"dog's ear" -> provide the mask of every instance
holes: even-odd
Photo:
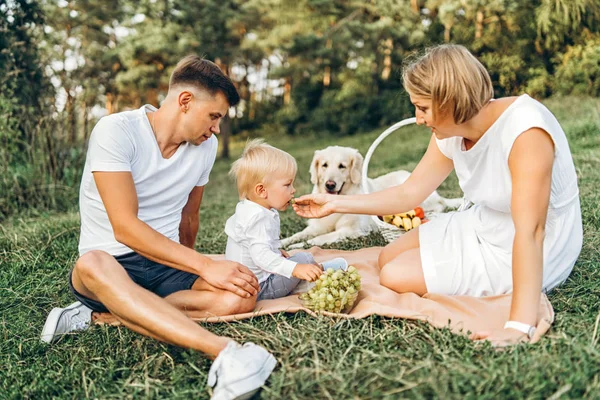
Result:
[[[314,154],[313,159],[311,162],[310,171],[309,169],[311,182],[314,185],[318,184],[318,170],[320,162],[320,153],[321,153],[318,149]]]
[[[362,173],[363,162],[363,158],[359,151],[355,149],[355,152],[352,158],[350,166],[350,178],[352,183],[357,185],[361,183]]]

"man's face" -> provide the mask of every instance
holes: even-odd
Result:
[[[184,133],[186,141],[192,144],[199,145],[210,138],[214,134],[220,133],[219,125],[221,121],[227,114],[229,108],[229,104],[224,94],[219,91],[213,96],[205,92],[198,91],[194,91],[194,96],[190,102],[188,110],[183,116]]]

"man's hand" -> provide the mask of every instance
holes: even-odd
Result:
[[[474,333],[469,336],[471,340],[483,342],[484,341],[489,341],[495,348],[502,348],[517,344],[521,342],[528,342],[529,340],[526,334],[510,328],[502,329],[490,331],[482,331]]]
[[[300,216],[306,218],[321,218],[329,215],[335,212],[332,202],[336,197],[336,196],[324,194],[311,194],[302,196],[299,198],[295,199],[293,206],[294,211]]]
[[[297,264],[292,273],[292,276],[304,280],[312,282],[318,279],[323,272],[322,267],[312,264]]]
[[[227,290],[240,296],[246,298],[256,295],[259,291],[259,284],[257,278],[248,268],[241,264],[233,261],[224,260],[222,261],[214,261],[204,267],[199,274],[206,282],[215,287],[220,289]]]

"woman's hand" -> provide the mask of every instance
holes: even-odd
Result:
[[[324,194],[311,194],[309,195],[305,195],[295,199],[293,206],[294,211],[300,216],[306,218],[321,218],[329,215],[335,212],[332,202],[335,196]]]
[[[472,340],[482,342],[488,340],[495,348],[503,348],[523,342],[529,342],[529,339],[525,333],[509,328],[505,329],[502,329],[490,331],[482,331],[471,334],[469,338]]]

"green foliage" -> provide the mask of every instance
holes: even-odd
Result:
[[[33,209],[40,211],[50,209],[61,210],[72,209],[76,203],[77,195],[65,195],[65,192],[72,193],[71,189],[75,183],[73,179],[67,182],[63,180],[64,175],[74,168],[59,160],[69,159],[53,152],[61,149],[49,136],[54,125],[48,117],[52,109],[51,104],[55,93],[44,73],[44,66],[40,63],[41,56],[36,45],[44,35],[37,29],[37,23],[44,23],[44,15],[38,3],[25,1],[11,2],[0,1],[0,102],[0,221],[13,214],[24,214]],[[77,162],[76,171],[80,169],[81,162]]]
[[[500,96],[515,94],[519,91],[523,82],[520,80],[523,76],[518,74],[524,68],[524,63],[520,57],[515,55],[502,55],[494,53],[487,53],[481,56],[481,61],[488,69],[493,80],[496,84],[495,88]]]
[[[562,55],[560,63],[556,70],[556,74],[555,87],[557,92],[564,93],[570,93],[584,95],[600,96],[600,35],[594,39],[590,40],[583,44],[574,45],[568,47],[566,52]]]
[[[581,42],[590,31],[597,32],[599,27],[600,15],[600,3],[596,0],[541,0],[539,6],[535,9],[536,22],[540,38],[546,47],[553,50],[560,50],[560,45]]]

